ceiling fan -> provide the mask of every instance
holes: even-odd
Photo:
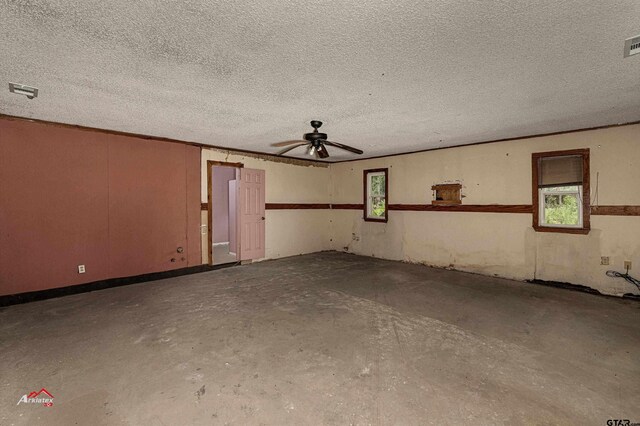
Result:
[[[279,152],[278,155],[282,155],[300,146],[308,145],[308,154],[322,159],[329,158],[329,153],[325,145],[336,147],[357,154],[363,154],[362,150],[339,143],[330,141],[327,140],[327,134],[318,132],[318,128],[322,126],[322,122],[320,121],[314,120],[310,122],[315,131],[303,135],[303,140],[292,140],[275,143],[271,146],[280,147],[287,147]]]

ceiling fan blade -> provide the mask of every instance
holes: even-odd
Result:
[[[277,153],[277,155],[282,155],[300,146],[306,145],[309,143],[307,142],[295,141],[299,143],[295,144],[297,145],[293,145],[286,148]]]
[[[271,144],[271,146],[278,147],[286,146],[298,143],[307,143],[307,141],[301,140],[287,140],[289,141],[284,141]]]
[[[317,151],[318,157],[322,159],[330,157],[329,156],[329,154],[325,146],[321,144],[317,149]]]
[[[363,154],[363,151],[359,149],[351,147],[350,146],[335,142],[327,141],[323,142],[328,145],[332,146],[358,154]]]

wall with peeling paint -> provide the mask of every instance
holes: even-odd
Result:
[[[244,164],[244,168],[265,169],[266,189],[266,203],[327,203],[329,199],[329,190],[330,174],[328,165],[315,164],[298,160],[246,154],[242,155],[214,149],[202,149],[201,198],[203,203],[207,203],[207,161],[211,160]],[[328,210],[267,210],[265,215],[266,225],[266,234],[265,238],[266,254],[265,259],[277,258],[330,249],[329,220]],[[208,262],[207,236],[205,232],[202,237],[203,264]],[[201,218],[206,231],[207,213],[203,212]]]
[[[565,282],[588,286],[607,294],[617,295],[638,292],[636,288],[623,280],[605,277],[606,269],[623,270],[623,261],[632,260],[632,273],[640,276],[640,216],[591,216],[591,232],[587,235],[542,233],[533,231],[531,214],[390,211],[388,223],[363,222],[361,210],[331,210],[330,215],[332,248],[359,254],[453,268],[460,270],[517,279],[537,279]],[[432,198],[431,185],[456,181],[462,184],[463,204],[531,204],[531,153],[578,148],[590,148],[592,205],[640,205],[640,124],[605,129],[463,147],[331,165],[331,203],[362,203],[362,174],[365,169],[389,167],[389,204],[429,204]],[[600,266],[600,256],[610,256],[611,266]]]

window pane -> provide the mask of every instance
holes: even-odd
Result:
[[[370,177],[371,181],[371,190],[370,194],[373,195],[384,195],[385,191],[385,176],[383,175],[374,175]]]
[[[552,195],[544,194],[544,223],[558,225],[580,225],[579,217],[580,213],[579,202],[577,193],[570,193],[572,194]]]
[[[385,217],[385,200],[383,196],[371,196],[371,201],[370,205],[371,205],[370,217],[383,218]]]
[[[560,196],[558,195],[545,195],[545,208],[553,208],[557,207],[560,203]]]

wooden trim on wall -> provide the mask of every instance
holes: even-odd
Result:
[[[378,168],[376,169],[371,169],[363,170],[363,220],[370,222],[381,222],[385,223],[388,222],[389,213],[389,177],[388,168]],[[367,217],[368,192],[367,188],[368,186],[367,175],[370,173],[378,173],[380,172],[384,173],[385,179],[385,214],[384,219],[372,218]]]
[[[512,205],[495,204],[481,205],[442,205],[420,204],[389,204],[388,211],[437,211],[460,212],[498,213],[533,214],[533,206],[528,204]],[[317,209],[346,210],[363,210],[363,204],[335,203],[337,204],[319,203],[266,203],[266,210],[294,210]],[[591,206],[591,215],[612,216],[640,216],[640,205],[608,205],[604,206]],[[202,203],[201,206],[202,211],[208,211],[208,203]]]
[[[462,145],[449,146],[424,149],[399,153],[382,155],[363,158],[357,158],[345,160],[333,161],[330,164],[337,164],[342,163],[364,161],[406,155],[417,154],[426,152],[443,150],[448,149],[462,148],[472,146],[488,144],[511,141],[524,140],[534,138],[546,137],[573,133],[607,129],[640,124],[640,120],[630,122],[592,127],[560,131],[547,133],[533,134],[521,136],[506,138],[483,141],[474,142]]]
[[[501,205],[497,204],[481,205],[443,205],[421,204],[389,204],[389,210],[396,211],[435,211],[458,212],[498,213],[532,213],[532,205]]]
[[[207,160],[207,163],[208,167],[215,166],[225,167],[244,168],[244,167],[243,163],[235,162],[228,162],[211,160]]]
[[[328,204],[316,203],[318,204],[310,203],[266,203],[265,209],[270,210],[298,209],[330,209],[332,205]]]
[[[363,204],[331,204],[331,209],[356,210],[363,210]]]
[[[32,291],[23,293],[4,295],[0,295],[0,307],[71,295],[140,283],[176,277],[186,275],[211,271],[236,266],[238,263],[228,263],[214,266],[204,265],[205,264],[176,269],[133,276],[114,278],[80,284],[65,285],[64,287],[58,287],[49,289]]]
[[[570,228],[556,227],[542,226],[533,227],[536,232],[558,233],[573,234],[580,234],[585,235],[589,233],[591,229],[577,228]]]
[[[600,215],[623,216],[640,216],[640,205],[607,205],[603,206],[591,206],[591,215]]]
[[[207,233],[208,245],[208,264],[213,266],[213,234],[212,230],[213,218],[213,214],[211,206],[212,200],[212,166],[219,166],[239,168],[244,168],[243,163],[226,162],[210,160],[207,160],[207,198],[206,209],[208,213]],[[201,207],[205,204],[201,203]]]
[[[212,145],[189,141],[185,141],[171,138],[141,134],[129,132],[105,129],[73,124],[64,123],[9,115],[0,113],[0,119],[5,119],[11,121],[16,121],[29,122],[62,128],[122,136],[132,137],[141,139],[183,144],[200,147],[226,151],[240,155],[246,154],[259,157],[264,159],[267,158],[271,161],[294,160],[313,165],[325,167],[332,162],[288,156],[281,156],[276,154]]]
[[[272,157],[275,162],[277,158],[296,160],[312,164],[325,166],[332,164],[361,161],[407,155],[440,150],[460,148],[471,146],[510,141],[567,134],[571,133],[605,129],[640,124],[640,120],[631,122],[568,130],[548,133],[534,134],[522,136],[491,140],[474,142],[468,144],[433,148],[362,158],[358,158],[336,161],[322,161],[290,156],[279,156],[269,153],[247,150],[205,144],[196,142],[179,140],[165,137],[153,136],[128,132],[104,129],[80,125],[63,123],[31,118],[10,115],[0,113],[0,119],[31,122],[50,125],[58,127],[81,130],[146,139],[185,144],[202,147],[228,151],[240,154],[246,154],[257,155],[263,157]]]
[[[533,210],[532,223],[532,227],[538,232],[566,233],[573,234],[588,234],[590,230],[590,216],[591,212],[590,201],[590,151],[587,147],[586,149],[578,149],[533,153],[531,155],[532,177],[532,204]],[[568,156],[571,155],[578,155],[582,156],[583,164],[582,201],[583,209],[582,228],[576,228],[543,226],[539,225],[539,186],[538,182],[539,164],[539,160],[543,158],[563,156]]]
[[[539,221],[539,195],[538,190],[539,176],[539,158],[536,154],[532,154],[531,158],[532,182],[531,180],[532,198],[532,225],[535,229]]]
[[[589,231],[590,229],[590,220],[591,208],[590,204],[591,200],[590,183],[590,149],[587,149],[580,150],[583,151],[583,176],[584,176],[582,185],[583,189],[583,229]]]

